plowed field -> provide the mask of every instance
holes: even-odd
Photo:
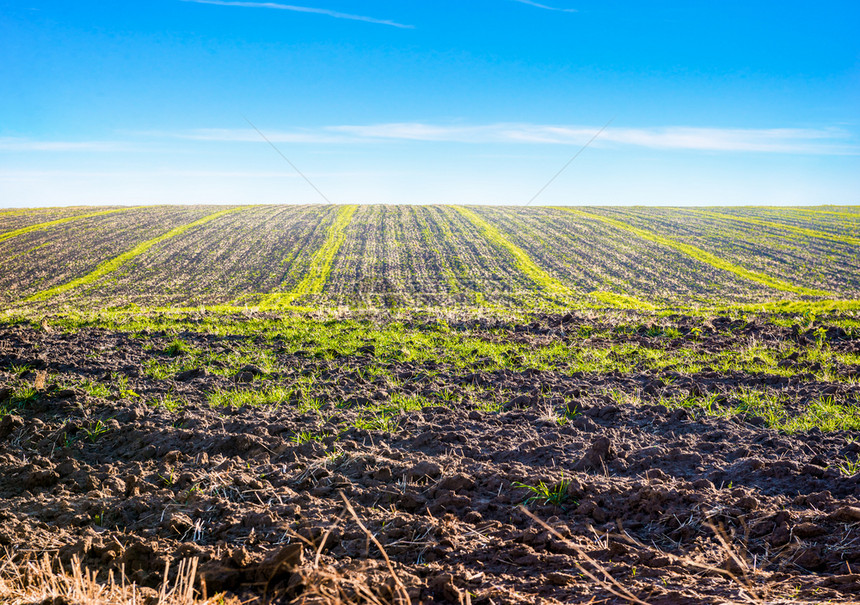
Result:
[[[472,208],[392,206],[257,206],[84,209],[0,212],[3,292],[0,334],[0,602],[87,602],[58,580],[66,575],[124,603],[188,602],[217,594],[216,603],[737,603],[857,602],[860,580],[860,315],[856,208],[799,209]],[[186,577],[188,597],[168,596]]]
[[[273,206],[238,207],[220,216],[224,208],[199,206],[114,209],[51,209],[0,213],[0,266],[2,270],[2,302],[8,308],[42,309],[138,306],[259,305],[266,307],[477,307],[542,308],[560,310],[572,307],[718,307],[789,300],[852,300],[860,297],[859,217],[850,207],[839,210],[742,208],[708,209],[633,208],[531,208],[419,206]]]

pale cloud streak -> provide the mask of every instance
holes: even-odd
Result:
[[[336,11],[325,9],[268,2],[253,2],[218,0],[179,0],[185,2],[223,6],[251,8],[262,8],[307,13],[318,14],[340,19],[344,19],[389,26],[404,29],[413,29],[415,26],[398,23],[393,21],[352,14],[343,13]]]
[[[531,6],[547,10],[553,11],[573,13],[579,11],[576,9],[558,8],[549,6],[542,4],[529,0],[512,0],[512,1]]]
[[[644,128],[607,128],[595,142],[595,146],[627,146],[669,151],[676,150],[727,152],[783,153],[825,155],[860,155],[860,147],[845,131],[834,129],[766,129],[710,128],[673,126]],[[385,123],[366,125],[342,125],[292,131],[269,131],[265,134],[273,143],[348,144],[374,142],[434,142],[488,144],[536,144],[581,145],[597,131],[597,127],[551,125],[521,123],[500,123],[481,125],[444,125],[413,122],[409,123]],[[172,134],[173,137],[204,141],[257,142],[263,141],[252,129],[205,129]]]
[[[109,141],[42,141],[24,138],[6,137],[0,137],[0,152],[38,152],[42,151],[53,152],[102,152],[133,151],[134,149],[128,143]]]
[[[437,124],[417,122],[396,122],[364,125],[338,125],[289,130],[263,130],[271,142],[298,145],[308,144],[332,146],[341,145],[400,143],[431,143],[509,145],[553,145],[580,146],[593,136],[599,127],[521,123],[462,124]],[[672,126],[635,128],[609,127],[593,143],[593,147],[626,148],[641,148],[666,151],[681,151],[826,155],[860,155],[860,145],[847,131],[838,129],[803,129],[791,128],[757,129]],[[162,131],[122,132],[124,141],[48,141],[0,136],[0,153],[11,152],[104,153],[153,151],[152,142],[159,139],[158,148],[165,152],[173,149],[168,140],[219,143],[265,143],[254,129],[224,129],[213,128],[172,132]]]
[[[172,133],[158,131],[138,133],[151,136],[162,136],[199,141],[226,142],[259,142],[264,141],[254,129],[212,129],[198,129],[186,132]],[[306,130],[290,131],[265,131],[266,137],[275,142],[292,143],[301,143],[332,144],[353,142],[355,140],[333,132],[328,132],[324,129],[315,131]]]
[[[752,152],[830,154],[855,154],[859,151],[858,147],[847,142],[847,134],[837,130],[795,129],[786,128],[778,129],[729,129],[678,127],[656,129],[617,129],[605,132],[606,140],[631,145],[660,149],[686,149],[690,150]]]

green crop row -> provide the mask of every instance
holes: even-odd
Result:
[[[691,210],[689,211],[708,216],[737,221],[755,225],[780,229],[797,233],[809,237],[824,239],[831,241],[838,241],[854,245],[860,245],[860,239],[852,237],[818,231],[786,224],[767,221],[704,210]]]
[[[513,257],[514,264],[519,271],[524,274],[542,289],[551,294],[575,298],[578,294],[572,290],[535,264],[523,250],[504,237],[499,230],[470,210],[463,207],[455,206],[453,208],[480,229],[485,238],[496,246],[505,250]]]
[[[88,274],[63,284],[35,294],[26,299],[25,302],[34,302],[44,300],[82,286],[87,285],[114,271],[122,265],[132,259],[143,254],[160,242],[178,236],[193,228],[204,224],[230,213],[247,209],[252,206],[245,206],[236,208],[224,210],[211,214],[196,221],[175,228],[155,238],[142,242],[133,248],[118,256],[102,263]]]
[[[738,266],[697,247],[633,226],[618,220],[570,208],[561,207],[557,209],[572,213],[582,217],[600,221],[636,235],[641,238],[663,245],[683,253],[699,261],[740,276],[746,279],[780,290],[808,296],[826,297],[831,296],[829,292],[802,287]]]
[[[142,208],[144,206],[135,206],[137,207],[122,208],[77,215],[37,224],[11,231],[6,233],[0,234],[0,242],[22,235],[29,232],[46,229],[50,227],[80,219],[104,215]]]
[[[354,205],[345,205],[339,209],[338,213],[328,231],[326,240],[310,259],[310,263],[306,274],[290,292],[284,293],[272,293],[265,296],[260,303],[260,308],[270,308],[288,304],[303,296],[321,293],[330,275],[334,258],[341,247],[346,237],[344,232],[351,220],[358,207]]]
[[[836,216],[845,217],[856,219],[860,218],[860,207],[852,206],[848,206],[845,211],[832,211],[804,208],[792,208],[791,210],[798,212],[803,212],[819,214],[836,215]],[[774,208],[784,210],[784,207],[764,207],[767,208]]]
[[[655,306],[652,304],[627,295],[604,291],[591,291],[589,296],[601,302],[617,308],[625,308],[643,310],[654,310]]]

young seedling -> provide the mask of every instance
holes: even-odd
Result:
[[[176,338],[165,348],[164,352],[170,356],[175,357],[189,352],[189,347],[183,340]]]
[[[354,423],[355,428],[371,431],[378,431],[390,433],[396,432],[399,427],[399,420],[392,416],[383,414],[375,414],[371,417],[359,417]]]
[[[155,407],[162,407],[171,412],[175,412],[181,409],[185,405],[185,401],[177,397],[172,393],[166,393],[158,399],[151,402]]]
[[[91,380],[86,380],[81,385],[82,390],[93,397],[104,399],[110,396],[111,394],[110,388],[106,384],[99,382],[95,382]]]
[[[175,469],[170,468],[166,475],[158,474],[159,479],[160,478],[163,485],[168,488],[172,487],[175,483],[176,479]]]
[[[133,390],[129,388],[129,381],[127,375],[116,373],[112,373],[112,380],[116,387],[121,398],[137,398],[141,396]]]
[[[513,484],[514,487],[527,489],[532,494],[522,502],[526,507],[536,502],[545,505],[551,504],[560,507],[568,501],[569,497],[567,492],[570,481],[562,477],[561,481],[554,485],[545,484],[541,479],[536,486],[532,486],[518,482]]]
[[[83,430],[86,437],[91,443],[95,443],[101,436],[110,430],[107,425],[100,420],[95,421],[97,422],[91,424],[90,427]]]
[[[301,431],[294,434],[289,440],[297,444],[301,444],[313,441],[321,441],[324,437],[321,435],[315,434],[309,431]]]
[[[860,472],[860,457],[856,460],[852,461],[846,456],[844,461],[839,463],[837,467],[844,475],[848,476],[852,476]]]
[[[10,400],[11,403],[20,408],[34,402],[38,399],[39,395],[38,391],[35,388],[27,386],[15,390],[12,394]]]

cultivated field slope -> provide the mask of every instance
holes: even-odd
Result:
[[[582,307],[702,307],[787,300],[853,300],[860,297],[860,210],[850,207],[835,209],[710,208],[704,209],[630,208],[546,208],[414,206],[254,206],[228,207],[193,207],[83,208],[0,212],[0,301],[9,308],[74,308],[140,306],[250,305],[274,308],[290,306],[409,307],[443,306]]]
[[[326,604],[761,603],[858,602],[860,576],[860,208],[541,208],[347,205],[78,208],[0,213],[0,603],[187,604],[215,595],[206,605],[284,603]]]

